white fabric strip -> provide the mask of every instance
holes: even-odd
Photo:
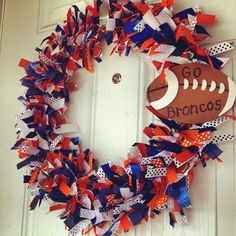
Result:
[[[145,177],[146,178],[151,178],[161,176],[165,176],[167,175],[166,168],[157,168],[153,169],[148,169],[146,174]]]
[[[57,145],[62,139],[63,137],[60,135],[58,136],[54,139],[50,145],[49,150],[51,152],[53,152],[55,149]]]
[[[33,115],[32,111],[29,109],[21,113],[20,113],[15,117],[18,119],[24,119],[29,117]]]
[[[61,125],[60,127],[54,129],[54,133],[56,134],[71,133],[75,133],[79,132],[79,129],[77,125],[75,124],[63,124],[65,125]]]
[[[143,19],[149,26],[155,30],[159,30],[158,31],[160,30],[159,25],[160,25],[159,23],[153,14],[151,10],[149,10],[143,15]]]
[[[216,58],[221,61],[223,64],[221,65],[221,69],[222,68],[226,65],[230,58],[226,58],[218,57]]]
[[[165,8],[156,16],[156,18],[159,22],[161,24],[167,23],[174,32],[176,29],[176,25],[172,19],[167,13],[166,15],[166,11],[167,10],[168,11],[170,11],[166,8]],[[166,9],[165,11],[164,9],[165,9]]]
[[[139,22],[134,28],[134,30],[136,30],[138,32],[142,32],[144,29],[145,28],[144,21],[143,20]]]
[[[106,31],[113,31],[115,27],[115,19],[113,18],[108,18],[106,21]]]
[[[153,159],[155,158],[153,157],[145,157],[147,158],[142,158],[141,164],[151,164]]]
[[[161,45],[155,50],[159,53],[157,53],[151,56],[143,56],[146,57],[148,59],[156,61],[163,62],[167,60],[168,58],[172,53],[175,49],[175,47],[170,45]]]
[[[80,235],[82,230],[86,228],[91,222],[89,219],[86,219],[81,221],[73,227],[70,231],[71,236],[78,236]]]
[[[189,26],[190,31],[193,32],[197,23],[197,17],[192,15],[188,14]]]
[[[178,56],[171,56],[167,58],[167,62],[168,61],[178,64],[182,64],[191,63],[191,61],[189,59]]]
[[[94,210],[92,210],[81,208],[80,211],[80,215],[82,218],[91,219],[95,218],[96,215]]]
[[[208,127],[212,127],[210,126],[215,127],[216,127],[228,120],[229,120],[229,118],[224,116],[220,117],[212,121],[207,122],[202,125],[201,127],[203,128]]]
[[[213,137],[212,138],[212,142],[216,144],[222,142],[229,141],[234,139],[234,136],[230,134],[219,134]]]
[[[221,42],[223,43],[220,43],[206,49],[206,50],[209,54],[210,56],[214,56],[220,54],[234,49],[234,48],[230,43],[226,42]]]
[[[140,194],[138,195],[133,198],[132,198],[126,202],[122,204],[121,204],[113,210],[113,215],[115,215],[119,214],[124,211],[127,211],[131,208],[129,207],[137,203],[141,203],[141,205],[144,201],[142,199],[143,195],[141,194]]]

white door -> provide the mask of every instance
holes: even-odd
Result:
[[[31,60],[36,59],[35,47],[40,45],[42,39],[49,35],[57,22],[63,21],[70,4],[76,4],[84,10],[85,1],[61,0],[0,0],[0,111],[0,152],[1,156],[0,175],[0,235],[7,236],[63,236],[68,235],[62,222],[56,217],[57,213],[47,214],[48,210],[45,204],[33,212],[29,212],[28,208],[30,197],[22,182],[23,171],[16,172],[17,154],[9,150],[15,139],[14,117],[21,109],[21,104],[15,99],[24,92],[18,80],[25,74],[17,65],[21,57]],[[102,164],[109,159],[113,163],[121,164],[126,157],[128,149],[134,142],[144,140],[142,129],[151,122],[153,118],[145,108],[146,101],[145,96],[146,88],[155,77],[155,70],[149,65],[136,52],[126,58],[115,56],[109,57],[109,49],[105,49],[103,62],[97,66],[94,74],[78,72],[75,77],[79,85],[79,91],[73,95],[68,115],[71,121],[79,124],[83,148],[89,147],[94,151],[96,159]],[[236,179],[235,171],[236,165],[235,158],[236,154],[235,141],[220,145],[224,152],[221,157],[224,161],[222,165],[210,161],[206,169],[196,168],[196,178],[191,188],[192,208],[187,210],[189,223],[186,227],[178,223],[174,230],[169,226],[169,219],[167,214],[162,214],[149,222],[138,226],[126,235],[190,236],[225,236],[236,235]],[[176,11],[189,7],[201,6],[205,12],[216,14],[218,18],[218,23],[209,29],[213,37],[208,43],[227,40],[236,41],[236,0],[221,0],[176,0]],[[227,54],[231,58],[224,70],[231,78],[236,76],[236,51]],[[223,126],[219,132],[225,132],[236,133],[236,123],[229,122]],[[121,82],[117,84],[112,83],[112,76],[116,73],[120,73],[122,77]]]

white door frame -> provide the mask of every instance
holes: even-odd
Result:
[[[2,31],[3,21],[4,17],[3,19],[4,14],[5,0],[0,0],[0,54],[1,52],[1,47],[2,35]]]

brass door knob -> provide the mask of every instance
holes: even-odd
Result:
[[[121,80],[122,78],[120,73],[115,73],[112,78],[112,80],[114,84],[118,84]]]

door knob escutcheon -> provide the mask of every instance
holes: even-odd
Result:
[[[122,78],[120,73],[115,73],[112,78],[112,80],[114,84],[118,84],[121,80]]]

